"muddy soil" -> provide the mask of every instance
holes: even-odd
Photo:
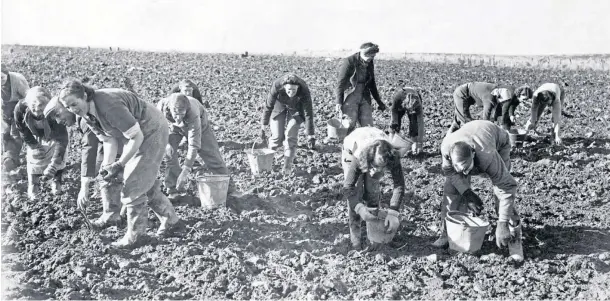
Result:
[[[149,237],[131,250],[112,249],[109,244],[124,234],[124,225],[95,232],[86,229],[76,207],[80,172],[78,134],[74,133],[64,191],[58,198],[45,193],[40,200],[30,201],[25,197],[26,175],[22,168],[10,179],[4,178],[5,187],[2,197],[2,299],[192,299],[196,298],[259,299],[397,299],[401,298],[434,299],[476,298],[495,299],[609,299],[610,286],[610,183],[610,93],[608,73],[591,71],[560,71],[457,66],[394,60],[377,60],[376,73],[383,100],[387,102],[397,87],[406,84],[420,88],[425,101],[426,133],[425,154],[402,159],[411,196],[405,199],[401,214],[401,228],[394,243],[374,252],[350,250],[346,203],[342,201],[339,145],[333,143],[323,144],[326,121],[333,116],[332,94],[338,61],[321,58],[215,55],[94,50],[45,47],[15,47],[12,55],[3,50],[2,63],[24,74],[32,86],[43,85],[55,91],[65,78],[85,78],[98,87],[125,87],[128,77],[137,93],[153,103],[168,92],[170,86],[185,77],[194,80],[212,106],[210,114],[224,157],[244,198],[228,198],[226,209],[202,210],[193,182],[188,196],[175,200],[176,211],[187,225],[172,237],[160,239],[153,236],[159,222],[150,212]],[[545,82],[567,83],[567,111],[570,115],[563,127],[565,146],[553,146],[549,137],[550,114],[545,114],[539,128],[541,132],[512,153],[513,173],[519,184],[516,204],[523,218],[525,261],[520,265],[507,260],[507,251],[497,249],[491,228],[481,250],[475,254],[461,254],[429,247],[436,235],[443,178],[440,172],[439,143],[451,121],[451,93],[460,84],[473,80],[537,86]],[[309,83],[315,104],[318,151],[299,148],[294,176],[284,177],[279,173],[280,161],[276,161],[274,170],[253,178],[244,151],[255,143],[262,105],[272,80],[286,71],[294,71]],[[472,185],[486,199],[485,217],[496,227],[489,180],[476,178]],[[385,129],[389,123],[389,112],[374,112],[376,125]],[[96,218],[102,209],[98,196],[94,196],[88,218]],[[519,108],[518,122],[523,126],[529,115],[527,103]],[[391,182],[383,180],[384,197],[390,197]]]

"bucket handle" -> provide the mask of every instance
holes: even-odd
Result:
[[[254,149],[256,142],[256,140],[255,140],[252,145],[251,151],[252,155],[254,153]]]
[[[454,218],[448,214],[447,214],[446,218],[451,220],[454,223],[462,225],[463,225],[467,224],[463,221],[458,220]]]

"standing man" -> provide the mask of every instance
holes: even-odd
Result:
[[[336,110],[348,118],[349,122],[348,134],[355,129],[357,122],[362,126],[372,126],[373,122],[371,101],[371,96],[375,99],[378,104],[378,108],[382,111],[386,109],[386,105],[381,100],[377,87],[374,72],[374,58],[379,51],[378,45],[368,42],[361,45],[360,51],[353,54],[346,58],[342,59],[338,74],[338,79],[336,89]]]

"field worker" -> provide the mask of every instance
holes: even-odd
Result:
[[[386,105],[381,100],[377,87],[374,72],[374,58],[379,51],[379,46],[372,43],[368,42],[361,45],[359,52],[342,59],[338,73],[338,79],[336,89],[336,110],[349,120],[350,124],[348,134],[355,128],[357,122],[362,126],[372,126],[373,122],[371,101],[371,96],[375,99],[378,104],[378,108],[382,111],[386,109]],[[347,90],[347,95],[344,94]]]
[[[448,134],[453,132],[474,119],[471,115],[470,108],[473,105],[484,108],[481,114],[481,119],[491,121],[495,119],[497,106],[507,101],[511,100],[513,93],[511,89],[505,88],[500,88],[497,84],[480,82],[471,82],[462,85],[456,88],[453,94],[455,109],[454,120],[448,132]]]
[[[53,98],[50,103],[46,106],[44,113],[46,118],[51,118],[67,127],[72,126],[76,124],[78,129],[82,134],[81,143],[81,185],[77,200],[77,205],[82,211],[88,207],[90,199],[90,186],[100,170],[103,159],[103,145],[87,124],[84,118],[77,116],[69,111],[59,102],[57,98]],[[109,181],[102,179],[100,183],[100,192],[103,208],[103,213],[99,218],[91,222],[96,228],[104,228],[110,225],[117,224],[120,220],[121,196],[122,182],[115,179]],[[117,158],[120,158],[123,146],[121,140],[117,140],[118,145],[117,152]]]
[[[187,96],[192,97],[199,101],[205,108],[209,109],[211,107],[208,101],[203,101],[201,93],[199,89],[192,81],[187,79],[183,79],[176,85],[170,90],[170,94],[175,93],[181,93]]]
[[[165,177],[164,184],[170,197],[174,197],[181,191],[183,191],[186,185],[195,160],[198,154],[203,160],[212,173],[216,175],[229,175],[228,169],[223,159],[219,149],[218,143],[210,125],[208,114],[202,104],[198,102],[195,98],[186,96],[180,93],[173,93],[169,97],[165,98],[158,102],[157,106],[169,123],[169,142],[166,147],[166,156],[169,160]],[[187,153],[182,168],[179,166],[179,160],[178,145],[183,137],[187,137],[188,144]],[[229,193],[235,192],[232,184],[230,184]]]
[[[280,145],[284,144],[284,161],[282,170],[284,174],[288,174],[292,171],[294,159],[298,142],[298,134],[301,124],[305,124],[307,135],[307,146],[310,150],[315,148],[315,143],[313,113],[313,107],[310,90],[304,80],[293,74],[289,73],[275,80],[273,83],[264,106],[260,136],[263,141],[268,140],[264,128],[270,124],[271,132],[271,136],[268,142],[269,148],[276,150]]]
[[[393,181],[393,194],[389,204],[388,214],[385,220],[385,224],[388,233],[395,232],[399,225],[399,212],[405,187],[403,172],[398,151],[389,143],[389,138],[382,130],[372,127],[361,127],[356,129],[343,140],[342,165],[344,176],[344,194],[348,201],[348,209],[350,236],[353,249],[361,249],[361,221],[373,220],[377,218],[369,211],[369,207],[379,206],[380,191],[379,182],[385,171],[389,171]],[[363,203],[359,198],[358,191],[362,191]]]
[[[446,136],[441,144],[442,166],[443,173],[446,178],[444,186],[441,213],[441,237],[432,244],[437,247],[442,247],[448,244],[445,220],[448,211],[459,211],[464,212],[471,211],[478,215],[483,208],[483,201],[471,188],[471,175],[486,175],[492,180],[496,211],[499,217],[495,234],[497,247],[508,246],[512,257],[517,260],[523,260],[523,253],[521,243],[521,223],[514,204],[515,197],[517,190],[517,183],[510,173],[511,166],[510,159],[511,146],[508,132],[489,121],[481,120],[475,120],[464,125],[458,130]]]
[[[531,88],[525,85],[520,87],[515,90],[511,99],[505,102],[501,105],[496,107],[496,115],[495,119],[505,130],[509,130],[512,126],[516,125],[515,111],[519,105],[523,102],[532,98],[533,92]]]
[[[139,98],[135,93],[119,89],[100,89],[94,90],[78,81],[71,81],[64,85],[59,94],[59,101],[71,112],[85,119],[88,126],[104,144],[104,158],[100,174],[105,181],[123,178],[123,187],[121,193],[121,203],[126,207],[127,229],[125,236],[112,244],[117,247],[132,246],[140,236],[145,235],[148,222],[147,203],[160,220],[160,226],[156,234],[162,236],[167,234],[179,221],[172,205],[161,191],[160,182],[157,177],[168,140],[169,131],[167,123],[163,115],[154,105]],[[118,145],[117,140],[123,140],[124,146],[120,159],[115,161]]]
[[[51,190],[52,194],[56,195],[61,192],[61,185],[63,172],[66,165],[67,154],[67,150],[69,142],[69,135],[65,126],[50,119],[44,118],[44,109],[51,99],[51,95],[48,90],[40,86],[36,86],[28,90],[25,99],[19,102],[14,112],[15,125],[26,145],[26,155],[28,179],[28,196],[31,200],[35,200],[40,191],[41,179],[51,179]]]
[[[404,87],[397,90],[393,97],[391,108],[391,121],[390,132],[397,134],[401,131],[402,125],[402,119],[406,113],[409,119],[409,126],[408,137],[415,142],[412,146],[412,154],[420,154],[423,148],[424,134],[424,119],[422,99],[420,93],[413,88],[409,87]]]
[[[560,85],[553,83],[546,83],[542,85],[534,92],[531,110],[531,114],[529,119],[525,126],[527,130],[535,130],[542,114],[544,110],[548,105],[552,110],[552,117],[554,140],[555,144],[561,144],[562,140],[560,134],[560,127],[562,114],[562,110],[564,107],[565,94],[563,89]]]
[[[20,160],[20,154],[23,142],[15,125],[14,112],[18,102],[24,98],[29,87],[28,82],[22,74],[14,72],[9,72],[3,63],[1,69],[2,97],[2,120],[3,122],[1,146],[2,144],[2,168],[4,172],[9,172],[14,170],[19,166]]]

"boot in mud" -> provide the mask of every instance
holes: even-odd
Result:
[[[445,222],[444,219],[441,223],[441,231],[440,236],[436,241],[432,243],[432,247],[433,246],[437,248],[444,248],[448,247],[449,243]]]
[[[524,257],[522,245],[522,225],[520,221],[515,222],[511,221],[509,223],[509,230],[511,234],[512,238],[508,245],[509,252],[510,256],[514,261],[519,262],[523,261]]]
[[[167,197],[161,191],[160,186],[160,182],[158,179],[151,190],[147,194],[149,201],[149,205],[152,210],[159,219],[160,221],[160,226],[156,234],[161,237],[168,235],[174,231],[180,220],[176,214],[174,208],[172,204]]]
[[[292,173],[294,164],[294,156],[285,156],[284,158],[284,162],[282,170],[282,172],[284,175],[288,175]]]
[[[100,191],[103,208],[102,215],[97,219],[91,222],[92,225],[97,228],[103,228],[114,225],[118,224],[121,220],[121,214],[120,216],[121,206],[120,195],[122,187],[122,184],[117,183],[113,183],[103,182],[100,186]]]
[[[352,214],[350,214],[349,219],[350,238],[351,244],[353,249],[357,250],[361,250],[362,248],[362,233],[361,222],[360,218],[355,216],[357,214],[354,212],[352,217]]]
[[[138,239],[146,234],[148,223],[148,208],[146,202],[142,202],[136,205],[128,205],[126,210],[127,218],[127,230],[124,236],[120,239],[110,244],[114,247],[122,248],[127,247],[131,247],[135,245]]]
[[[28,175],[28,188],[27,190],[28,198],[33,201],[37,198],[41,190],[40,175]]]

